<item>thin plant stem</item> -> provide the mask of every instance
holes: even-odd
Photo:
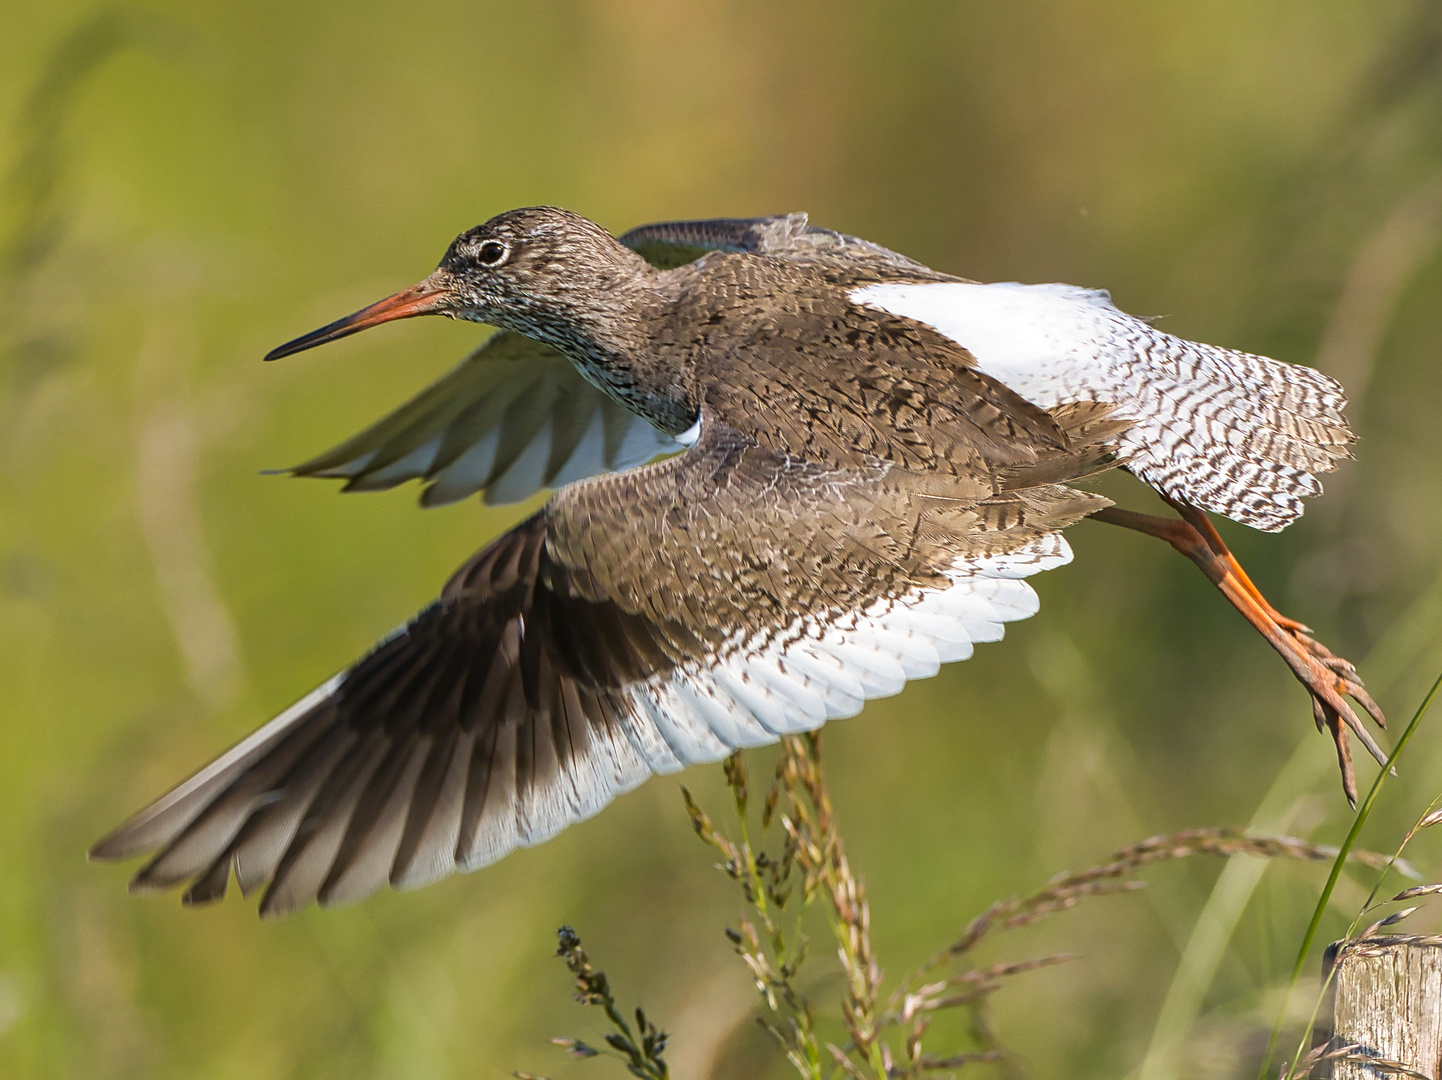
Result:
[[[1442,685],[1442,674],[1439,674],[1398,740],[1386,763],[1378,772],[1335,859],[1304,936],[1277,1017],[1270,1034],[1267,1049],[1258,1072],[1258,1080],[1266,1080],[1286,1016],[1287,1002],[1300,979],[1325,912],[1348,856],[1369,816],[1384,783],[1402,756]]]
[[[1355,938],[1357,930],[1364,916],[1378,906],[1376,898],[1387,875],[1401,859],[1401,855],[1418,831],[1426,825],[1431,814],[1442,801],[1442,794],[1432,801],[1405,835],[1390,859],[1383,867],[1366,900],[1352,920],[1343,937],[1344,941]],[[1289,1078],[1298,1075],[1297,1069],[1306,1062],[1306,1044],[1310,1033],[1315,1028],[1317,1017],[1328,990],[1336,976],[1337,969],[1335,963],[1327,973],[1299,1042],[1297,1049],[1285,1075]],[[1374,926],[1361,936],[1368,937],[1378,927]]]
[[[1161,1080],[1175,1072],[1176,1057],[1198,1016],[1204,1000],[1243,913],[1262,878],[1266,864],[1233,859],[1219,877],[1193,929],[1160,1010],[1138,1080]],[[1368,671],[1368,685],[1375,697],[1384,694],[1408,671],[1442,625],[1442,574],[1392,623],[1358,666]],[[1334,767],[1335,756],[1308,734],[1302,736],[1245,827],[1249,834],[1288,831],[1305,795]]]

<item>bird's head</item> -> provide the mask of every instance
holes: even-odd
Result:
[[[416,285],[270,351],[266,360],[284,357],[388,321],[432,314],[495,325],[561,346],[586,333],[586,323],[618,306],[629,287],[650,274],[650,265],[592,221],[571,212],[552,207],[530,207],[505,212],[461,234],[451,244],[436,270]]]

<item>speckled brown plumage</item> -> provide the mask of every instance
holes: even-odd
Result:
[[[966,285],[870,243],[809,226],[804,217],[660,224],[632,231],[619,244],[586,219],[546,207],[505,214],[461,236],[422,285],[275,351],[281,356],[392,317],[435,312],[504,328],[455,372],[384,421],[296,472],[344,478],[361,490],[428,478],[427,501],[442,503],[480,489],[497,502],[560,486],[541,511],[486,547],[448,582],[439,599],[365,658],[103,840],[93,853],[107,859],[159,849],[132,884],[143,891],[189,884],[188,902],[218,899],[233,873],[245,893],[266,885],[263,913],[355,900],[388,883],[409,888],[544,840],[647,777],[839,718],[970,651],[1037,606],[1025,576],[1071,559],[1060,530],[1109,504],[1072,484],[1146,450],[1154,414],[1096,392],[1043,401],[986,369],[998,364],[925,318],[896,314],[864,289]],[[1330,398],[1310,429],[1293,424],[1275,437],[1342,446]],[[1337,456],[1323,449],[1305,460],[1320,471]],[[1286,399],[1287,416],[1311,407],[1303,394]],[[686,448],[684,453],[634,468],[641,459]]]

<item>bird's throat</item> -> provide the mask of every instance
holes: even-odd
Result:
[[[624,318],[601,317],[586,319],[536,319],[510,328],[554,347],[574,363],[581,375],[590,383],[667,434],[676,435],[689,429],[695,421],[700,404],[693,359],[681,349],[665,347],[663,334],[654,332],[649,305],[642,302]]]

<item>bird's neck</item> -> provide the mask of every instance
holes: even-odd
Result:
[[[692,426],[698,414],[699,397],[693,363],[684,351],[667,347],[668,336],[661,325],[669,302],[664,290],[650,280],[615,285],[600,303],[589,303],[584,311],[560,317],[536,316],[529,326],[514,328],[563,352],[588,381],[668,434],[679,434]]]

